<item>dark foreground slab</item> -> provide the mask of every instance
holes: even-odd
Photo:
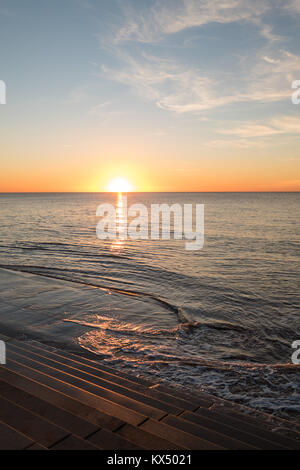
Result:
[[[249,415],[240,407],[206,394],[190,394],[146,381],[124,374],[93,361],[35,342],[20,341],[12,338],[0,336],[6,340],[7,364],[0,366],[0,449],[32,449],[125,450],[144,449],[157,450],[196,449],[211,450],[300,449],[300,433],[296,432],[287,434],[282,420],[282,429],[278,424],[278,418],[272,425],[272,417],[259,413]]]

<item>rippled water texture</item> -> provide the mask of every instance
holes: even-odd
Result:
[[[143,203],[149,208],[152,203],[205,204],[205,245],[201,251],[186,251],[183,240],[143,240],[101,241],[96,238],[96,207],[103,202],[117,202],[114,194],[4,194],[0,195],[1,224],[0,233],[0,266],[101,288],[86,307],[77,312],[67,311],[54,321],[71,324],[64,343],[101,355],[101,359],[140,374],[153,374],[163,380],[207,390],[218,395],[296,419],[300,410],[299,391],[299,367],[291,367],[292,342],[300,338],[299,303],[299,193],[137,193],[128,195],[128,204]],[[45,297],[40,296],[41,307],[45,313]],[[53,320],[50,315],[44,326],[48,328]],[[76,337],[76,325],[82,327],[81,333]]]

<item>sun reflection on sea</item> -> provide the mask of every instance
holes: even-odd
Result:
[[[120,253],[124,247],[125,243],[126,235],[127,224],[126,209],[124,202],[122,191],[117,194],[116,209],[116,230],[117,238],[111,243],[110,250],[111,252]]]

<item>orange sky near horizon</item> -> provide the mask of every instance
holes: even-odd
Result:
[[[78,137],[72,134],[71,145],[65,145],[63,135],[50,139],[41,133],[36,139],[34,130],[14,140],[10,134],[4,136],[2,142],[3,151],[7,158],[1,163],[0,184],[0,192],[105,192],[109,181],[116,177],[126,178],[132,185],[136,191],[180,192],[191,191],[199,192],[220,191],[300,191],[300,162],[296,145],[293,139],[284,144],[278,145],[275,138],[256,148],[237,148],[228,143],[219,148],[210,148],[203,142],[194,139],[186,140],[175,132],[166,139],[156,136],[139,135],[126,129],[118,128],[113,136],[109,128],[106,133],[101,129],[101,140],[94,135],[94,129],[87,129]],[[114,136],[118,133],[118,139]]]
[[[300,10],[294,2],[276,2],[276,9],[258,8],[245,0],[231,2],[173,1],[154,2],[124,0],[122,9],[119,1],[99,2],[70,2],[53,1],[42,7],[42,2],[10,2],[9,14],[0,14],[1,32],[1,62],[0,91],[0,153],[1,157],[0,192],[104,192],[110,180],[116,177],[126,178],[137,191],[300,191],[300,56],[298,51]],[[164,3],[173,5],[166,10]]]
[[[300,191],[300,180],[291,180],[288,170],[281,171],[280,179],[274,170],[266,179],[266,175],[255,170],[242,171],[238,174],[227,168],[212,168],[204,173],[199,169],[190,170],[186,169],[178,170],[174,169],[167,172],[156,172],[154,168],[143,172],[126,171],[122,172],[117,167],[115,171],[104,172],[100,169],[90,173],[84,169],[71,171],[67,175],[58,171],[43,171],[36,169],[27,172],[23,169],[8,170],[0,175],[0,192],[106,192],[110,181],[117,177],[125,178],[133,187],[133,191],[140,192],[213,192],[282,191]]]

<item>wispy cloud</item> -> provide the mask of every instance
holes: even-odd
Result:
[[[89,114],[96,117],[97,118],[104,123],[113,120],[114,118],[118,118],[124,114],[123,110],[118,109],[114,109],[112,108],[113,102],[111,101],[106,101],[95,105],[90,109]]]
[[[266,0],[188,0],[166,0],[133,7],[124,2],[123,6],[125,18],[121,27],[115,29],[114,35],[106,45],[119,62],[116,67],[102,65],[102,73],[111,80],[128,85],[141,99],[155,103],[158,108],[172,112],[178,115],[189,114],[200,114],[208,110],[239,103],[260,102],[269,103],[283,100],[291,97],[291,83],[300,71],[300,56],[287,51],[283,46],[285,40],[275,32],[273,26],[265,23],[266,15],[272,7],[294,15],[298,4],[300,14],[300,1]],[[208,63],[196,66],[175,55],[163,54],[159,44],[163,39],[179,32],[209,24],[226,24],[245,21],[252,26],[251,34],[258,34],[266,40],[250,58],[247,50],[241,53],[240,62],[232,70],[225,73],[221,67],[219,74],[215,65],[212,69]],[[184,48],[188,39],[185,36],[180,47]],[[151,43],[151,54],[145,53]],[[194,29],[190,34],[195,35]]]
[[[277,129],[266,125],[252,124],[248,124],[246,125],[231,129],[222,130],[219,132],[225,135],[232,135],[244,138],[252,137],[265,136],[263,137],[268,136],[276,134],[281,131]]]
[[[296,134],[300,133],[300,117],[290,116],[284,116],[271,119],[266,124],[248,123],[245,125],[239,125],[238,127],[230,129],[225,129],[218,131],[224,135],[230,135],[242,138],[260,137],[264,137],[273,135],[278,134]]]
[[[277,10],[277,11],[292,15],[300,13],[300,4],[299,0],[190,0],[165,0],[162,2],[157,0],[152,7],[141,9],[131,7],[126,3],[123,4],[123,8],[125,20],[124,23],[115,33],[114,41],[117,43],[125,41],[138,41],[144,43],[160,41],[163,36],[174,34],[184,30],[205,25],[211,23],[217,23],[224,24],[245,21],[253,23],[257,25],[261,35],[271,42],[278,41],[282,37],[275,33],[271,25],[264,23],[264,17],[271,11]]]
[[[88,86],[86,85],[80,85],[71,89],[65,101],[66,103],[71,104],[78,104],[84,102],[88,99],[90,91]]]
[[[117,69],[112,69],[103,65],[102,72],[113,80],[129,85],[134,90],[144,99],[155,102],[159,108],[180,114],[189,113],[195,114],[218,107],[235,103],[244,103],[254,101],[267,102],[278,101],[291,96],[291,84],[294,72],[300,70],[300,57],[285,51],[277,58],[268,57],[258,58],[251,70],[241,73],[237,82],[235,74],[227,75],[227,79],[223,76],[215,76],[212,72],[202,70],[198,68],[184,65],[172,60],[151,56],[144,54],[136,59],[127,54],[121,54],[123,65]]]
[[[265,15],[271,8],[279,8],[292,13],[300,2],[276,0],[254,0],[250,2],[245,0],[167,0],[158,2],[137,7],[135,10],[126,3],[123,4],[125,20],[123,26],[117,29],[108,47],[121,63],[115,68],[103,65],[102,72],[112,80],[126,84],[143,99],[154,102],[160,109],[167,110],[177,114],[198,114],[211,109],[236,103],[259,102],[274,102],[289,98],[291,93],[290,86],[296,72],[300,72],[300,57],[280,47],[282,38],[274,31],[272,26],[264,23]],[[241,55],[241,61],[231,73],[216,72],[216,68],[211,69],[205,64],[201,67],[188,64],[184,61],[164,56],[158,46],[159,41],[178,32],[212,23],[232,23],[241,21],[250,23],[266,41],[264,45],[249,60],[247,52]],[[152,55],[146,54],[143,50],[151,43],[154,48]],[[128,46],[128,42],[135,43],[134,48]],[[183,42],[181,47],[185,47]]]
[[[127,7],[125,10],[127,20],[125,24],[118,32],[115,37],[115,42],[134,40],[147,43],[160,40],[162,36],[176,33],[189,28],[202,26],[209,23],[230,23],[238,21],[252,20],[256,20],[270,8],[270,3],[265,0],[251,0],[251,2],[242,0],[169,0],[162,2],[156,2],[153,8],[148,8],[144,11],[135,12]]]
[[[263,56],[262,59],[271,64],[275,64],[279,62],[278,60],[271,58],[267,56]]]
[[[111,103],[111,101],[106,101],[102,103],[96,104],[90,111],[90,113],[94,114],[98,114],[100,112],[102,113]]]
[[[271,124],[281,132],[287,134],[300,134],[300,115],[299,117],[291,116],[283,116],[285,117],[275,118],[271,120]]]
[[[265,148],[265,142],[264,142],[260,140],[256,140],[244,138],[238,138],[240,139],[233,138],[235,139],[215,139],[206,141],[204,144],[207,147],[216,149],[235,148],[246,149],[256,147]]]
[[[258,19],[257,23],[260,27],[260,33],[264,38],[268,40],[269,43],[272,43],[276,41],[279,41],[283,38],[277,34],[274,33],[273,29],[270,25],[266,24],[264,24],[259,20]]]
[[[137,60],[127,55],[123,57],[125,63],[124,67],[118,70],[114,70],[104,66],[102,70],[106,75],[115,80],[127,84],[139,94],[143,98],[147,100],[154,101],[159,108],[172,111],[179,114],[188,112],[195,113],[206,110],[232,102],[236,99],[234,96],[220,96],[218,89],[218,82],[214,78],[206,76],[203,71],[189,67],[185,67],[171,60],[158,58],[145,54]]]
[[[287,0],[287,1],[283,3],[283,8],[290,12],[291,13],[300,13],[300,4],[299,0]]]

